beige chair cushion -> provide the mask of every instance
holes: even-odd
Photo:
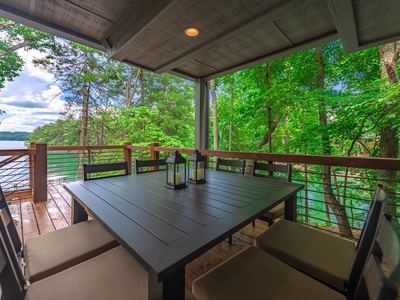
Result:
[[[253,246],[250,246],[204,275],[200,277],[193,282],[192,290],[195,297],[200,300],[218,300],[222,299],[237,300],[250,299],[255,300],[260,299],[283,300],[294,299],[299,300],[346,299],[345,296],[309,277]]]
[[[96,256],[119,245],[112,236],[95,220],[90,220],[46,234],[27,240],[24,249],[24,255],[27,267],[27,273],[28,279],[32,282],[42,279]]]
[[[77,265],[71,268],[31,284],[28,288],[26,295],[25,300],[85,300],[118,300],[135,299],[139,300],[148,298],[148,276],[146,270],[142,268],[138,262],[121,246],[119,246],[94,258]]]
[[[298,269],[303,272],[316,278],[344,292],[356,255],[356,248],[354,243],[290,221],[282,219],[276,223],[256,238],[254,242],[255,246],[267,252],[282,261]]]

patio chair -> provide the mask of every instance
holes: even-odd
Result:
[[[9,222],[7,213],[5,213],[5,209],[0,209],[0,230],[1,234],[0,243],[0,280],[2,295],[1,300],[31,300],[52,299],[56,300],[83,299],[87,300],[116,299],[148,299],[148,275],[145,269],[121,246],[116,247],[93,258],[76,265],[61,272],[34,282],[28,286],[22,273],[21,267],[18,262],[7,231],[4,223]],[[65,240],[61,243],[68,247],[68,240]]]
[[[160,159],[158,160],[135,160],[135,164],[136,174],[143,173],[166,170],[166,159]]]
[[[126,161],[124,162],[113,163],[95,164],[84,164],[83,168],[84,170],[84,181],[102,178],[129,175],[128,163]],[[94,173],[101,173],[101,174],[94,177],[90,175]],[[106,176],[103,172],[107,172]],[[115,171],[117,171],[117,174],[115,174]]]
[[[253,246],[248,247],[197,279],[193,282],[192,289],[193,294],[198,300],[237,299],[268,299],[272,300],[279,299],[290,299],[303,300],[318,299],[343,300],[347,299],[362,300],[367,299],[384,300],[395,300],[399,289],[400,271],[400,233],[395,225],[387,218],[383,218],[379,224],[377,234],[374,240],[374,247],[367,255],[365,267],[351,297],[347,296],[333,288],[324,284],[286,264],[267,253]],[[387,273],[382,271],[382,265],[387,269]]]
[[[354,242],[337,237],[303,225],[282,219],[277,222],[254,240],[254,245],[282,261],[295,268],[344,293],[354,291],[355,287],[359,280],[362,270],[367,258],[367,254],[372,246],[379,222],[383,217],[387,202],[388,194],[378,185],[375,192],[357,247]]]
[[[234,173],[238,173],[244,175],[245,169],[245,160],[232,160],[217,158],[216,171],[220,171]]]
[[[253,165],[252,176],[268,178],[269,179],[279,180],[289,182],[291,182],[292,176],[292,164],[280,164],[264,163],[253,161]],[[284,201],[266,213],[258,219],[268,222],[269,226],[273,225],[274,220],[283,214],[285,208]],[[255,225],[255,221],[253,221],[253,228]],[[276,174],[281,175],[276,177]]]
[[[83,222],[39,236],[26,240],[25,247],[23,247],[15,226],[3,192],[0,185],[0,209],[2,209],[8,234],[12,242],[14,252],[20,263],[23,256],[26,266],[26,274],[29,280],[33,282],[57,273],[111,249],[119,245],[115,239],[95,220],[91,220]]]

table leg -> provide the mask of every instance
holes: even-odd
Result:
[[[288,198],[285,202],[285,219],[295,222],[297,221],[297,195],[293,195],[295,196]]]
[[[177,271],[172,275],[164,280],[163,282],[159,282],[157,274],[148,273],[148,299],[153,300],[157,300],[161,299],[166,300],[185,300],[185,267]]]
[[[163,285],[163,299],[174,300],[180,300],[178,299],[184,300],[185,298],[185,267],[183,267],[172,275],[164,280]]]
[[[73,211],[71,223],[74,224],[85,221],[88,219],[88,216],[86,211],[78,201],[74,198],[73,197],[72,204],[72,211]]]

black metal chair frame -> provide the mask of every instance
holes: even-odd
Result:
[[[257,161],[253,161],[252,176],[271,178],[273,179],[282,180],[290,182],[292,181],[292,165],[290,164],[280,164],[266,163],[262,163]],[[274,176],[274,173],[282,173],[286,174],[286,177],[280,177]],[[269,173],[267,174],[263,174],[257,173],[257,170],[261,171],[265,171]]]
[[[125,162],[112,163],[98,164],[84,164],[83,168],[84,170],[84,181],[98,179],[100,178],[111,177],[129,175],[129,169],[128,164],[125,160]],[[95,173],[109,172],[116,171],[120,171],[123,170],[125,174],[109,175],[103,176],[92,178],[91,178],[90,174]]]
[[[234,173],[238,173],[244,175],[245,171],[245,160],[232,160],[217,158],[216,170],[219,171]],[[230,167],[235,168],[233,169],[229,169],[221,168],[221,166]],[[239,169],[239,170],[236,169],[240,168]]]
[[[15,253],[19,260],[21,261],[21,260],[23,256],[23,250],[22,243],[20,239],[16,228],[13,223],[10,223],[7,228],[14,250],[15,248]],[[8,207],[8,205],[4,193],[0,185],[0,209],[5,209],[9,217],[10,215],[11,217],[11,213]]]
[[[157,160],[135,160],[135,168],[136,174],[151,172],[160,171],[166,170],[166,159],[161,159]]]
[[[261,177],[272,179],[285,181],[290,182],[292,181],[292,164],[282,164],[264,163],[253,161],[252,176]],[[268,222],[269,226],[271,226],[276,216],[270,215],[269,216],[268,211],[266,214],[259,217],[258,219]],[[280,177],[274,176],[274,173],[281,173],[286,175],[286,177]],[[259,173],[256,171],[263,171],[269,173],[267,174]],[[253,227],[255,226],[255,221],[252,221]]]

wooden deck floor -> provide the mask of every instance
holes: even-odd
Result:
[[[71,215],[71,198],[61,185],[49,185],[48,192],[48,202],[34,203],[28,199],[11,201],[10,210],[16,227],[23,242],[38,235],[47,233],[70,225]],[[267,223],[257,220],[255,228],[250,224],[238,232],[233,235],[233,245],[226,242],[222,242],[187,265],[185,274],[186,286],[186,300],[195,299],[191,292],[191,287],[193,280],[216,266],[225,260],[249,245],[253,244],[253,239],[268,227]]]

